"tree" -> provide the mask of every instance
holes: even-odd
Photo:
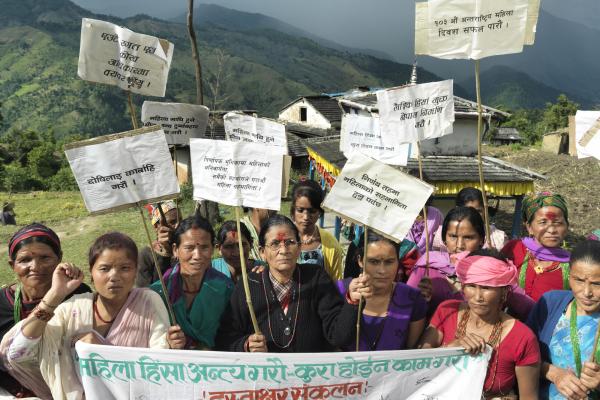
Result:
[[[575,115],[579,106],[578,104],[569,100],[567,96],[563,94],[560,94],[557,99],[556,103],[547,103],[544,112],[542,122],[542,127],[545,132],[551,132],[568,126],[568,117],[571,115]]]

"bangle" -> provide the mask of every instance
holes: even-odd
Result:
[[[243,347],[245,352],[249,352],[249,337],[248,337],[245,342]]]
[[[53,309],[55,309],[59,306],[57,305],[52,305],[47,302],[43,297],[40,302],[44,304],[44,305]]]
[[[38,305],[34,310],[32,313],[35,318],[39,320],[44,322],[48,322],[54,315],[54,312],[41,309]]]
[[[346,302],[349,304],[354,305],[358,305],[359,303],[359,301],[354,300],[351,298],[349,290],[348,291],[346,294]]]

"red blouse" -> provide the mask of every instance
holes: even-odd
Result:
[[[491,358],[488,366],[488,370],[484,384],[484,389],[495,394],[502,393],[507,394],[515,386],[516,380],[515,367],[532,365],[540,362],[540,352],[537,340],[532,331],[522,322],[515,320],[513,327],[500,343]],[[454,341],[457,328],[459,307],[463,302],[459,300],[448,300],[441,303],[431,319],[430,324],[443,334],[442,346]],[[496,356],[498,358],[496,366]]]

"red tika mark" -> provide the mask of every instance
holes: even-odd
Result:
[[[280,232],[279,234],[278,232],[276,239],[281,242],[281,241],[285,241],[286,240],[286,236],[285,233]]]
[[[230,231],[228,232],[227,232],[226,236],[231,239],[236,240],[237,238],[237,231]]]
[[[549,211],[545,213],[545,217],[550,220],[553,221],[558,217],[556,213]]]

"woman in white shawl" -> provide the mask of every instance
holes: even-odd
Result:
[[[4,336],[1,348],[3,358],[13,376],[43,399],[81,399],[85,396],[77,372],[77,366],[74,360],[74,343],[79,340],[89,343],[133,347],[168,348],[183,348],[184,337],[179,327],[170,327],[168,314],[160,296],[148,289],[133,289],[137,268],[137,247],[131,238],[117,231],[100,236],[89,250],[89,265],[96,292],[76,295],[63,302],[68,295],[79,286],[83,279],[83,272],[69,263],[60,264],[54,271],[51,288],[28,318],[22,321]]]

